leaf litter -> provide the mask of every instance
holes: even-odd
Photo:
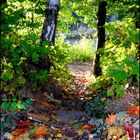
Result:
[[[115,113],[110,109],[114,109],[111,107],[107,109],[112,113],[107,115],[107,116],[101,119],[93,117],[86,116],[80,112],[83,112],[76,109],[77,110],[72,110],[71,109],[71,113],[67,113],[70,111],[68,109],[66,113],[64,108],[59,109],[51,103],[45,101],[40,104],[36,105],[36,110],[39,111],[25,113],[26,119],[16,117],[18,118],[18,122],[14,130],[5,132],[1,138],[4,140],[6,138],[10,140],[88,140],[113,139],[111,140],[127,139],[131,138],[135,140],[138,140],[139,134],[139,105],[135,106],[131,100],[130,93],[127,93],[129,100],[126,100],[127,97],[122,98],[121,105],[122,110],[119,110],[119,105]],[[77,65],[70,66],[71,71],[74,77],[74,81],[68,91],[71,92],[71,96],[69,96],[69,100],[74,100],[78,98],[83,99],[87,93],[90,93],[89,84],[89,80],[87,80],[85,75],[85,71],[79,70],[79,63],[77,72],[73,69]],[[40,111],[41,109],[45,109],[47,103],[47,108],[48,112],[44,112],[44,110]],[[128,104],[124,108],[122,102]],[[57,116],[56,110],[59,110],[59,116]],[[78,112],[78,114],[76,117],[74,112]],[[120,103],[115,102],[116,106]],[[36,97],[35,96],[36,100],[41,97]],[[77,95],[74,94],[77,93]]]

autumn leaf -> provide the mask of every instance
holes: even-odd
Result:
[[[55,137],[58,138],[62,138],[63,137],[61,133],[58,133],[58,135],[57,133]]]
[[[33,122],[29,120],[23,121],[24,120],[19,120],[18,124],[17,125],[17,129],[16,129],[10,133],[14,136],[16,137],[12,137],[14,138],[11,140],[17,140],[15,139],[19,138],[19,135],[20,137],[22,133],[23,134],[29,130],[30,126],[34,124]]]
[[[109,124],[107,125],[112,125],[116,123],[116,118],[117,114],[112,115],[114,114],[111,114],[110,116],[109,114],[107,118],[105,118],[105,123]]]
[[[133,126],[131,125],[133,124],[127,123],[124,124],[124,129],[126,130],[129,137],[129,138],[133,138],[134,136],[135,130]]]
[[[42,125],[37,128],[35,130],[34,136],[36,136],[47,135],[49,133],[47,132],[46,131],[46,126],[44,125]]]
[[[134,134],[135,132],[134,128],[131,128],[127,131],[128,133],[129,138],[134,138]]]
[[[29,126],[30,126],[34,124],[31,120],[25,120],[27,121],[19,120],[18,125],[17,123],[17,128],[27,128],[28,130]]]
[[[22,128],[24,129],[17,129],[11,132],[12,135],[17,136],[18,136],[24,133],[29,129],[25,128]]]
[[[82,129],[86,129],[90,131],[94,128],[96,127],[94,126],[96,125],[86,124],[82,126]]]
[[[130,116],[131,115],[139,116],[139,110],[140,112],[139,106],[134,106],[136,107],[129,107],[127,108],[127,112]]]
[[[112,126],[114,127],[107,128],[107,140],[113,139],[113,135],[115,138],[120,138],[120,136],[124,136],[126,133],[126,132],[122,126]]]

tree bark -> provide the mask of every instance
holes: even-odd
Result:
[[[60,0],[49,0],[48,4],[47,2],[48,5],[46,9],[45,18],[43,27],[40,41],[42,45],[43,41],[47,41],[51,43],[51,45],[54,45],[55,39],[55,34],[57,22],[59,8],[60,4]]]
[[[102,69],[100,65],[100,60],[101,54],[99,53],[99,49],[104,48],[105,44],[105,29],[104,25],[105,25],[106,14],[106,10],[107,2],[105,1],[101,1],[99,4],[99,6],[97,16],[98,21],[97,26],[97,33],[98,31],[97,37],[98,41],[97,39],[97,51],[94,64],[93,69],[93,73],[95,77],[101,76],[102,74]]]
[[[57,22],[59,8],[60,4],[60,0],[48,0],[50,1],[45,3],[47,4],[45,15],[45,18],[42,30],[42,33],[40,39],[40,43],[42,47],[42,43],[45,41],[47,41],[47,42],[51,44],[49,45],[54,45],[55,41],[55,34]],[[49,72],[52,65],[52,63],[50,61],[48,56],[46,56],[46,60],[42,63],[46,63],[44,64],[43,64],[48,71]]]

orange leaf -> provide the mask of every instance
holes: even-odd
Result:
[[[107,118],[105,118],[105,122],[109,125],[112,125],[116,123],[116,115],[118,114],[113,115],[112,113],[110,116],[109,114]]]
[[[134,115],[139,116],[139,114],[140,108],[139,110],[140,107],[138,106],[134,106],[136,107],[128,107],[127,109],[127,113],[130,115]]]
[[[34,136],[36,136],[47,135],[49,133],[47,132],[46,131],[46,126],[45,125],[41,125],[40,127],[35,130]]]
[[[17,129],[11,132],[12,135],[17,136],[21,135],[22,134],[27,131],[27,128],[22,128],[24,129]]]
[[[15,140],[19,137],[16,136],[11,139],[11,140]]]
[[[90,124],[86,124],[82,126],[82,129],[86,129],[90,131],[91,131],[91,128],[92,130],[95,126]]]

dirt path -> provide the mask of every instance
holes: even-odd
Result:
[[[92,63],[88,63],[76,62],[72,62],[74,63],[68,64],[68,67],[72,75],[74,75],[74,76],[78,74],[79,75],[84,76],[90,73],[91,73],[92,69]]]
[[[34,127],[32,127],[33,135],[30,131],[30,124],[26,124],[26,119],[21,121],[20,119],[19,122],[22,127],[17,127],[17,125],[15,124],[12,125],[15,126],[14,131],[8,131],[6,130],[5,137],[4,137],[2,137],[2,140],[5,140],[5,138],[6,137],[10,137],[14,139],[15,140],[23,139],[32,140],[47,140],[45,139],[54,140],[65,140],[63,139],[72,140],[89,140],[89,137],[92,136],[91,140],[92,139],[97,140],[101,140],[100,137],[102,133],[101,132],[107,128],[112,127],[110,126],[106,126],[105,122],[104,124],[104,119],[98,119],[94,117],[89,117],[87,113],[83,110],[78,109],[78,111],[74,106],[73,108],[72,103],[78,96],[79,100],[81,98],[83,101],[88,93],[89,94],[91,91],[89,87],[90,85],[90,81],[93,81],[93,77],[91,77],[92,65],[91,63],[72,63],[68,65],[71,74],[73,75],[74,79],[69,88],[69,94],[72,94],[72,102],[69,102],[67,99],[66,102],[70,105],[67,105],[71,108],[69,109],[65,106],[60,103],[60,107],[59,108],[59,103],[57,101],[54,105],[54,102],[48,102],[48,94],[44,93],[39,94],[39,92],[35,93],[34,92],[35,101],[32,109],[36,111],[32,113],[27,114],[33,119],[34,118],[33,122],[34,122]],[[131,119],[135,119],[135,123],[131,122],[129,123],[136,126],[133,129],[137,130],[138,121],[139,121],[137,117],[135,118],[130,117],[127,113],[127,107],[134,105],[135,101],[139,99],[139,94],[137,86],[133,86],[130,91],[128,89],[126,95],[121,98],[117,100],[110,100],[110,105],[103,109],[105,109],[117,115],[116,120],[120,120],[119,121],[114,123],[114,126],[123,126],[123,124],[117,123],[124,118],[127,121]],[[38,137],[34,136],[35,132],[37,133]],[[45,126],[43,125],[39,125],[39,123],[41,123],[45,124]],[[38,132],[35,131],[38,127]],[[42,134],[42,127],[44,132]],[[81,120],[85,120],[83,121],[81,123]],[[19,135],[19,131],[23,133],[20,133]],[[24,125],[26,126],[24,129]],[[27,121],[30,122],[28,119]],[[37,121],[39,122],[35,123]],[[138,135],[138,130],[137,133]]]

